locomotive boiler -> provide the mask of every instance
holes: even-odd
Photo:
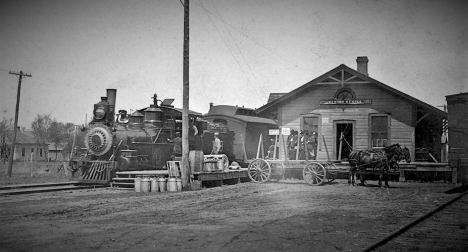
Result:
[[[109,181],[114,177],[116,171],[149,170],[157,170],[166,169],[166,161],[178,159],[174,153],[174,139],[177,133],[182,134],[182,109],[172,107],[173,99],[158,100],[156,93],[153,97],[153,103],[148,107],[129,113],[125,110],[115,111],[117,89],[107,89],[107,96],[101,97],[101,101],[94,104],[92,121],[84,128],[84,143],[85,147],[80,155],[73,157],[70,161],[70,166],[73,171],[71,176],[80,180]],[[189,110],[189,142],[190,150],[202,150],[206,155],[210,152],[214,132],[208,129],[208,122],[202,119],[202,114]],[[231,132],[221,132],[220,136],[224,141],[224,146],[228,156],[232,156],[232,145],[235,135]]]

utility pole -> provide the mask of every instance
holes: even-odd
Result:
[[[189,164],[189,143],[188,139],[189,131],[189,0],[184,0],[184,31],[183,54],[183,102],[182,125],[182,161],[181,172],[182,186],[186,187],[189,182],[189,179],[191,174]]]
[[[7,173],[7,175],[10,179],[12,174],[13,159],[16,142],[17,128],[19,110],[20,96],[22,76],[31,77],[33,76],[30,74],[25,74],[21,71],[18,73],[10,71],[9,74],[11,74],[19,76],[16,107],[15,114],[14,128],[14,132],[12,144],[10,150],[9,163]]]

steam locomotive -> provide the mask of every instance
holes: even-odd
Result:
[[[84,128],[84,148],[81,154],[71,158],[70,165],[72,171],[72,177],[83,180],[110,181],[117,171],[148,170],[157,170],[166,169],[166,162],[178,158],[173,154],[174,144],[173,139],[182,132],[182,109],[172,107],[173,99],[158,100],[155,93],[153,97],[153,104],[147,107],[128,114],[126,110],[120,110],[115,114],[116,95],[117,89],[107,89],[107,96],[101,97],[101,101],[94,105],[92,121]],[[208,122],[202,119],[202,114],[189,110],[189,142],[190,150],[199,150],[206,154],[211,153],[213,136],[217,130],[209,127]],[[234,138],[234,132],[225,131],[217,133],[224,144],[224,152],[228,157],[232,156],[232,149]]]

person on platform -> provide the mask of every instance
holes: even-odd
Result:
[[[290,134],[288,137],[288,142],[289,158],[291,160],[295,160],[296,158],[296,148],[298,141],[297,131],[296,131],[293,129],[290,130]]]
[[[213,147],[212,152],[211,154],[215,155],[219,154],[222,148],[221,140],[219,138],[219,133],[217,132],[215,132],[214,135]]]
[[[313,142],[313,135],[312,137],[306,129],[304,139],[305,147],[306,155],[306,159],[311,160],[315,160],[315,156]]]
[[[180,132],[176,132],[175,138],[171,141],[174,143],[173,152],[173,159],[174,161],[176,157],[181,157],[182,155],[182,141],[181,134]]]
[[[275,139],[270,139],[270,145],[268,151],[268,158],[270,159],[274,159],[273,156],[274,158],[275,150]],[[276,153],[276,157],[278,154],[278,150]]]

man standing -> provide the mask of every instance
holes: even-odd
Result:
[[[172,140],[174,145],[173,150],[173,159],[174,161],[176,157],[181,157],[182,155],[182,140],[180,132],[176,132],[176,137]]]
[[[214,134],[213,149],[211,154],[217,155],[222,150],[222,146],[221,141],[219,138],[219,134],[220,133],[216,132]]]

